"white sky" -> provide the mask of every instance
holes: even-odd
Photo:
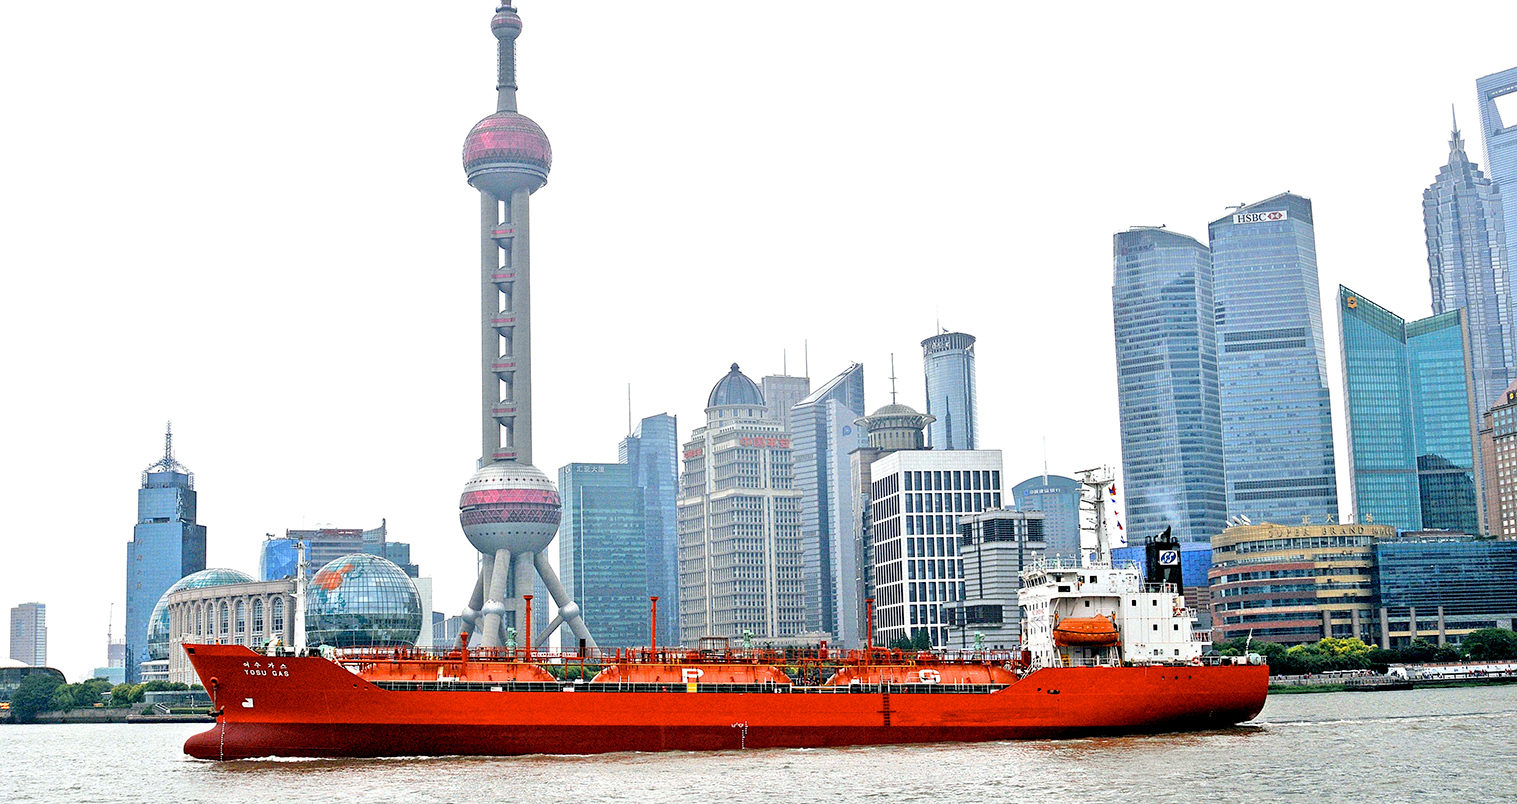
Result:
[[[888,354],[896,352],[903,402],[922,406],[919,341],[942,324],[976,334],[983,446],[1002,449],[1011,480],[1041,471],[1043,437],[1056,474],[1119,460],[1110,305],[1111,234],[1133,224],[1162,224],[1199,238],[1227,206],[1291,190],[1314,199],[1323,297],[1342,282],[1410,318],[1430,313],[1419,195],[1444,161],[1451,101],[1480,160],[1474,79],[1517,63],[1488,33],[1517,26],[1517,3],[1444,4],[1415,12],[1381,4],[1198,3],[1145,10],[1131,4],[575,2],[522,0],[521,108],[549,132],[557,164],[533,203],[537,463],[551,474],[568,461],[614,460],[631,381],[637,417],[670,410],[687,436],[711,386],[735,360],[754,378],[780,371],[783,349],[795,374],[807,340],[814,383],[856,360],[865,364],[871,408],[888,402]],[[5,560],[0,563],[0,607],[36,599],[47,603],[51,662],[74,680],[104,661],[108,604],[122,633],[125,547],[131,536],[140,470],[160,455],[163,420],[173,418],[179,458],[196,472],[211,564],[253,571],[262,534],[319,523],[363,528],[387,521],[436,584],[436,608],[456,613],[472,585],[473,553],[456,525],[456,498],[477,457],[477,197],[463,179],[458,152],[469,126],[495,108],[491,2],[162,2],[127,4],[61,2],[0,4],[0,257],[3,291]],[[1340,401],[1336,314],[1324,303],[1335,404]]]

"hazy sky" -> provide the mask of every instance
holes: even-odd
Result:
[[[548,131],[556,157],[549,184],[532,199],[537,464],[551,474],[568,461],[614,460],[631,382],[636,416],[672,411],[687,436],[711,386],[734,360],[752,377],[801,368],[804,341],[816,384],[857,360],[865,365],[871,408],[888,402],[888,355],[896,353],[902,402],[922,406],[920,345],[935,323],[976,334],[982,446],[1001,449],[1012,481],[1041,471],[1043,438],[1054,473],[1119,461],[1110,302],[1111,234],[1132,224],[1162,224],[1199,238],[1227,206],[1293,190],[1314,200],[1323,297],[1341,282],[1410,318],[1430,313],[1419,195],[1446,159],[1450,102],[1481,160],[1473,81],[1517,62],[1497,46],[1517,23],[1517,3],[1443,4],[1415,13],[1380,4],[1196,3],[1146,10],[1134,4],[576,2],[521,1],[520,107]],[[173,418],[179,458],[196,472],[211,564],[253,571],[262,534],[318,524],[369,528],[384,518],[436,584],[436,608],[456,614],[473,584],[474,557],[455,520],[458,492],[477,460],[477,196],[464,182],[458,151],[471,124],[494,110],[492,2],[184,2],[0,4],[0,195],[3,298],[6,560],[0,563],[0,607],[36,599],[47,603],[51,662],[74,680],[104,661],[108,605],[122,634],[124,566],[141,469],[159,457],[164,420]],[[1336,317],[1325,303],[1341,477],[1345,477]]]

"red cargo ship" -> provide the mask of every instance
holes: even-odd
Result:
[[[1051,564],[1025,572],[1021,597],[1025,649],[1019,652],[909,653],[879,649],[849,652],[727,650],[724,639],[700,651],[655,648],[588,656],[501,649],[302,651],[276,648],[262,654],[243,646],[185,645],[184,649],[215,703],[217,724],[186,742],[185,753],[208,760],[268,756],[500,755],[830,746],[1018,739],[1207,729],[1240,723],[1256,716],[1265,702],[1269,669],[1256,657],[1202,657],[1203,640],[1191,635],[1192,616],[1174,584],[1144,582],[1134,566]]]

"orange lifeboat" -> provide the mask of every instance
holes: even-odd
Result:
[[[1064,647],[1105,647],[1117,645],[1120,640],[1114,621],[1106,617],[1069,617],[1061,620],[1054,626],[1053,635],[1055,644]]]
[[[911,665],[882,665],[850,666],[840,669],[824,682],[824,686],[847,686],[854,683],[867,685],[890,684],[946,684],[977,685],[1008,685],[1016,682],[1016,675],[999,664],[961,664],[934,662]]]
[[[686,684],[690,683],[711,684],[790,684],[791,680],[777,666],[756,664],[712,664],[702,663],[680,664],[650,663],[627,663],[608,666],[592,679],[592,683]]]

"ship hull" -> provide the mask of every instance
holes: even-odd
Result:
[[[191,659],[221,712],[215,727],[186,741],[185,752],[201,759],[235,759],[268,756],[337,757],[456,755],[587,754],[621,751],[714,750],[1005,740],[1193,730],[1227,726],[1252,719],[1263,707],[1268,681],[1265,666],[1177,666],[1054,668],[1035,671],[1013,685],[991,692],[912,692],[688,691],[680,684],[661,692],[390,690],[375,685],[319,657],[271,659],[236,646],[195,646]]]

